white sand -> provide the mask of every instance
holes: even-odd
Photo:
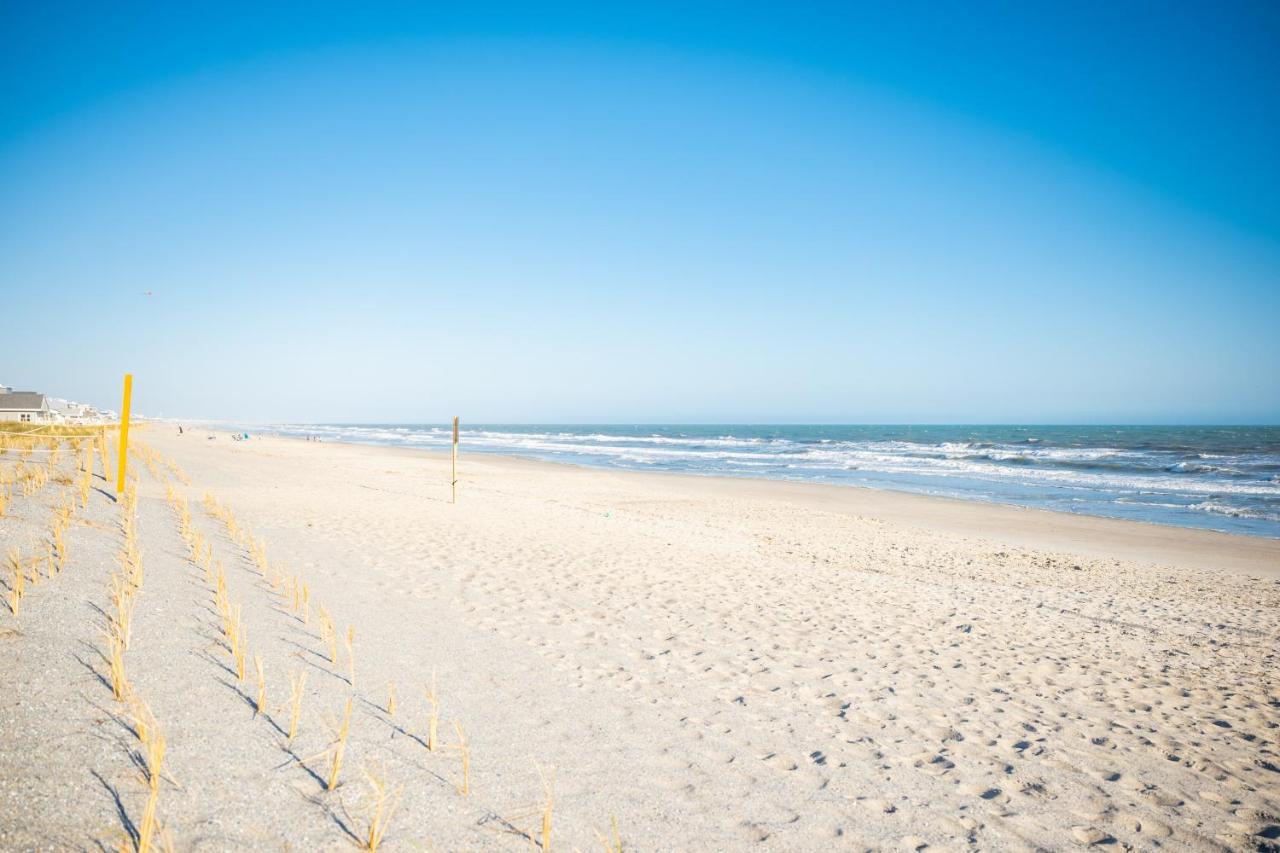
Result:
[[[199,570],[189,563],[161,484],[143,472],[140,523],[147,574],[127,666],[169,736],[170,770],[160,809],[180,849],[312,849],[350,846],[365,827],[363,766],[378,766],[405,790],[386,849],[528,849],[543,797],[538,768],[555,772],[554,848],[599,850],[614,817],[628,849],[1063,848],[1111,839],[1141,849],[1237,849],[1277,844],[1280,806],[1280,542],[838,487],[604,472],[464,453],[459,505],[448,504],[447,459],[419,452],[260,438],[241,443],[152,428],[140,438],[183,466],[196,525],[211,538],[243,608],[251,646],[265,658],[274,710],[287,698],[286,672],[308,670],[303,730],[290,756],[277,729],[287,714],[257,719],[236,685]],[[70,535],[71,568],[31,591],[19,616],[0,615],[4,692],[0,714],[0,849],[114,847],[145,799],[130,735],[103,683],[99,641],[119,510],[98,494]],[[198,502],[206,489],[235,510],[277,561],[302,574],[341,627],[356,626],[356,707],[342,787],[324,792],[325,718],[336,716],[351,689],[316,637],[283,607]],[[447,742],[458,718],[472,741],[472,792],[460,797],[458,753],[424,749],[425,687],[436,671]],[[53,484],[0,519],[0,550],[36,547],[59,487]],[[393,718],[383,710],[389,679],[397,683],[401,707]]]

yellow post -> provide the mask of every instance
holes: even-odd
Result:
[[[451,483],[452,493],[452,502],[456,504],[457,468],[459,433],[459,419],[456,415],[453,419],[452,448],[452,479]]]
[[[127,373],[124,377],[123,397],[118,448],[118,462],[117,493],[122,494],[125,489],[127,458],[127,447],[130,413],[132,375]]]

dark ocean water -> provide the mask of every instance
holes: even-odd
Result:
[[[1280,538],[1280,427],[1014,426],[491,425],[463,424],[463,452],[492,452],[599,467],[797,480],[881,488]],[[337,441],[440,449],[448,445],[451,430],[445,425],[286,424],[269,427],[269,431],[293,436],[311,435]]]

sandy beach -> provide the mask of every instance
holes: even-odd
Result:
[[[143,570],[125,663],[132,692],[148,704],[167,740],[156,813],[175,850],[351,848],[365,842],[385,782],[386,850],[596,850],[1061,849],[1111,843],[1131,849],[1275,849],[1280,839],[1280,541],[844,487],[595,470],[463,452],[458,504],[450,504],[448,457],[417,451],[256,437],[243,443],[157,424],[138,432],[136,529]],[[112,849],[135,842],[151,784],[128,703],[113,698],[105,644],[124,513],[98,465],[87,504],[75,508],[65,535],[66,565],[28,585],[17,613],[0,609],[0,849]],[[15,491],[0,522],[0,549],[40,574],[51,518],[78,482],[76,454],[64,454],[49,482],[29,496]],[[240,679],[220,619],[217,565],[247,642],[250,674]],[[290,742],[291,678],[303,673],[297,731]],[[258,713],[254,655],[265,673],[265,711]],[[342,739],[343,761],[330,791],[334,744]],[[439,730],[429,750],[432,683]],[[349,737],[337,737],[350,698]],[[6,602],[15,581],[5,565]]]

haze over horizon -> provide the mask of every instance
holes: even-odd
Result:
[[[121,373],[132,371],[139,414],[268,422],[437,423],[456,413],[473,423],[1280,423],[1280,11],[1272,4],[1094,4],[1056,10],[1006,5],[686,5],[518,7],[183,4],[16,4],[0,7],[0,298],[7,337],[0,382],[117,408]]]

